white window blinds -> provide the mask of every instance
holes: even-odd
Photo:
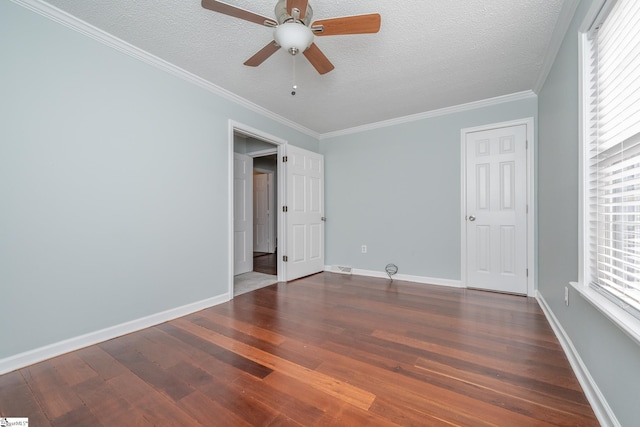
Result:
[[[633,314],[640,317],[640,0],[618,0],[609,8],[606,17],[597,20],[590,38],[590,76],[588,120],[588,167],[590,284]]]

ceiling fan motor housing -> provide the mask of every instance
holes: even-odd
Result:
[[[288,14],[286,5],[287,1],[285,0],[279,0],[275,7],[275,16],[278,24],[282,24],[288,22],[294,22],[295,18],[289,14]],[[309,26],[312,21],[313,12],[311,7],[307,2],[307,8],[303,14],[301,10],[301,15],[304,15],[304,18],[300,19],[298,17],[298,22],[302,22],[305,26]]]

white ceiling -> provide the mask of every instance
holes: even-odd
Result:
[[[566,0],[406,0],[401,2],[384,0],[310,0],[314,20],[376,12],[382,16],[381,30],[376,34],[316,37],[315,42],[335,66],[335,70],[320,76],[301,54],[296,59],[297,96],[291,96],[293,58],[281,49],[257,68],[244,66],[243,62],[272,40],[272,29],[203,9],[199,0],[46,0],[52,5],[98,28],[316,133],[322,134],[461,104],[534,89],[542,73],[553,32]],[[224,0],[230,4],[272,18],[276,0]]]

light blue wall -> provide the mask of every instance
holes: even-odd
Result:
[[[459,280],[461,241],[460,229],[461,207],[461,129],[537,116],[537,98],[531,98],[416,121],[379,129],[322,140],[319,148],[325,156],[326,204],[326,264],[331,265],[344,265],[359,269],[383,271],[386,264],[392,262],[398,265],[400,273],[442,279]],[[360,253],[362,244],[369,246],[367,254]]]
[[[579,118],[578,65],[578,29],[593,1],[583,0],[579,5],[570,28],[551,71],[539,95],[539,105],[538,192],[539,290],[573,343],[589,371],[623,426],[636,426],[640,417],[640,400],[638,390],[640,382],[640,347],[576,293],[571,293],[569,307],[564,306],[564,289],[570,281],[578,281],[578,214]]]
[[[221,295],[227,292],[228,122],[229,118],[316,152],[319,141],[222,98],[5,0],[0,5],[0,284],[0,359],[186,304]]]

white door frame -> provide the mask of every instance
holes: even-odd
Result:
[[[277,158],[281,159],[284,154],[278,148],[274,146],[274,148],[250,152],[245,154],[254,159],[275,154]],[[269,225],[271,232],[276,228],[276,234],[271,236],[270,251],[275,251],[275,241],[278,237],[276,223],[276,219],[272,214],[269,221]],[[269,185],[270,190],[273,192],[273,180],[274,172],[266,169],[256,168],[253,170],[268,174],[270,178]],[[273,210],[277,206],[284,205],[284,201],[281,205],[271,195],[269,198],[269,205],[272,209],[271,212],[276,212]],[[280,167],[279,159],[278,162],[277,171],[279,172]]]
[[[527,212],[526,216],[527,224],[527,264],[528,268],[527,285],[527,295],[535,298],[537,287],[536,279],[537,263],[537,255],[535,251],[535,225],[536,221],[535,190],[535,156],[534,121],[533,117],[527,118],[475,127],[461,129],[461,215],[460,219],[461,225],[461,281],[463,286],[467,288],[467,278],[466,267],[467,263],[466,254],[467,241],[465,216],[467,211],[466,200],[466,135],[470,133],[520,125],[525,125],[527,137],[526,164]]]
[[[271,237],[268,244],[269,252],[273,252],[275,248],[275,242],[277,235],[276,220],[276,216],[274,214],[278,205],[277,201],[274,196],[274,171],[269,170],[262,168],[258,168],[254,167],[253,170],[260,173],[268,175],[268,184],[269,194],[267,202],[267,206],[270,213],[268,222],[269,232]],[[276,229],[276,234],[273,233],[274,229]],[[255,185],[254,187],[254,193],[255,191]]]
[[[288,142],[281,138],[269,134],[262,131],[232,120],[228,120],[228,127],[228,223],[227,227],[228,231],[228,270],[227,274],[228,288],[228,300],[233,299],[234,274],[233,276],[234,264],[234,238],[233,240],[234,220],[233,186],[234,180],[234,134],[235,132],[274,144],[276,146],[278,155],[278,168],[277,172],[278,182],[278,195],[277,206],[282,206],[286,192],[284,174],[284,170],[282,162],[283,153]],[[286,253],[286,228],[285,219],[280,209],[278,209],[278,242],[282,247],[280,254]],[[278,281],[285,281],[286,275],[286,263],[282,262],[282,257],[278,257],[277,263]]]
[[[279,153],[278,152],[278,150],[275,146],[273,149],[269,149],[256,151],[245,154],[253,158],[266,156]]]

